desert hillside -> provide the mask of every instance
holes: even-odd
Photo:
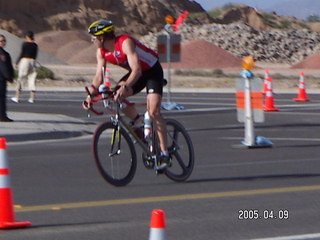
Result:
[[[88,0],[30,0],[26,1],[14,0],[0,0],[0,28],[14,34],[21,36],[26,29],[31,29],[37,33],[46,31],[59,30],[85,30],[90,23],[101,18],[106,18],[113,21],[121,31],[143,35],[151,31],[157,31],[163,27],[164,23],[164,17],[169,14],[176,16],[187,9],[190,13],[200,13],[201,22],[209,23],[210,19],[202,7],[196,1],[182,0]]]
[[[36,34],[36,40],[40,48],[39,61],[43,64],[61,63],[68,64],[95,64],[95,50],[86,31],[88,25],[93,21],[102,17],[115,21],[117,33],[131,33],[150,47],[156,49],[156,36],[163,31],[164,23],[164,16],[171,14],[176,17],[184,10],[188,10],[190,14],[180,29],[179,33],[182,37],[182,62],[172,65],[178,68],[186,68],[196,66],[190,64],[195,56],[202,56],[198,53],[203,51],[202,58],[207,60],[206,64],[199,64],[198,68],[212,69],[234,67],[244,55],[253,55],[257,61],[269,63],[283,63],[291,65],[295,65],[312,55],[318,54],[320,42],[319,24],[307,24],[301,20],[290,17],[279,16],[275,13],[266,13],[247,6],[242,5],[223,10],[220,15],[214,18],[209,16],[196,1],[184,0],[81,0],[52,1],[46,0],[41,1],[31,0],[26,3],[16,0],[0,0],[0,27],[9,39],[7,48],[13,56],[14,62],[20,48],[22,32],[27,29],[33,30]],[[235,61],[228,61],[229,57]],[[200,39],[205,41],[196,41]]]

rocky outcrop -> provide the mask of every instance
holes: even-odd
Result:
[[[319,23],[316,24],[304,21],[304,20],[293,17],[287,16],[280,16],[275,12],[267,12],[261,11],[251,7],[244,5],[239,5],[230,9],[224,10],[219,17],[213,20],[214,23],[227,24],[244,24],[252,27],[257,30],[296,30],[307,29],[315,31],[319,31]]]
[[[287,63],[292,64],[301,61],[308,56],[314,54],[320,50],[320,34],[306,30],[290,30],[286,31],[274,30],[262,30],[258,31],[253,28],[243,24],[231,24],[227,25],[217,24],[207,24],[197,27],[184,24],[181,27],[179,32],[182,36],[182,41],[184,42],[196,39],[204,39],[228,51],[234,55],[240,58],[246,55],[251,55],[258,61],[270,62]],[[141,41],[156,49],[156,35],[150,34],[141,38]],[[158,33],[163,35],[163,32]]]
[[[250,26],[258,30],[261,30],[270,28],[264,21],[262,15],[256,10],[254,8],[243,5],[242,6],[234,7],[222,14],[222,16],[217,19],[214,20],[215,23],[226,24],[236,24],[236,23],[249,25]]]
[[[320,50],[319,44],[320,40],[320,28],[319,24],[308,24],[301,20],[296,19],[292,17],[285,17],[279,16],[275,13],[267,13],[258,11],[251,7],[242,5],[227,10],[218,18],[214,19],[215,23],[209,24],[193,25],[188,23],[181,26],[180,32],[183,42],[198,39],[203,39],[218,46],[240,58],[246,55],[252,55],[257,61],[284,63],[294,64],[301,61],[307,57],[316,53]],[[154,48],[156,47],[156,35],[150,34],[143,37],[142,41]]]

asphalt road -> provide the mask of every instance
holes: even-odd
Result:
[[[191,135],[195,149],[196,161],[194,172],[186,183],[175,183],[163,176],[156,176],[152,170],[146,170],[140,161],[136,176],[128,186],[119,188],[111,186],[102,179],[94,165],[91,152],[91,136],[69,139],[22,143],[15,143],[8,149],[14,198],[16,218],[21,221],[32,221],[32,227],[0,232],[1,239],[8,240],[49,240],[66,239],[71,240],[148,239],[150,219],[152,209],[163,209],[166,214],[167,234],[169,239],[197,240],[218,239],[250,239],[288,237],[283,239],[320,239],[319,221],[320,165],[320,95],[309,95],[311,102],[296,103],[292,99],[297,94],[275,94],[275,103],[280,112],[265,112],[265,123],[255,124],[255,134],[266,137],[274,143],[274,148],[247,149],[242,147],[241,142],[244,136],[243,124],[236,121],[235,99],[233,93],[195,93],[183,94],[173,94],[172,100],[185,107],[185,110],[164,112],[165,116],[174,118],[183,123]],[[64,114],[86,120],[86,113],[79,107],[84,93],[40,92],[38,96],[38,101],[35,105],[9,103],[9,110]],[[103,117],[93,117],[87,121],[101,122]],[[138,96],[136,101],[143,101],[142,97]]]

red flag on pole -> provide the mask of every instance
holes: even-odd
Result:
[[[177,19],[174,24],[173,26],[173,30],[176,32],[178,31],[180,26],[184,21],[186,17],[187,17],[189,13],[188,11],[184,11]]]

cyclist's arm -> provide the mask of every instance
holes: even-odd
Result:
[[[93,87],[89,88],[88,89],[89,92],[87,97],[83,104],[82,105],[84,109],[90,109],[92,104],[90,95],[94,93],[96,88],[97,90],[103,81],[102,76],[102,67],[105,67],[106,63],[101,54],[100,49],[97,49],[96,57],[97,59],[97,66],[95,76],[93,77],[92,84]]]
[[[102,57],[100,49],[98,47],[96,54],[97,63],[95,76],[93,77],[92,84],[96,89],[98,89],[100,85],[101,85],[103,81],[102,76],[102,68],[106,66],[106,62],[104,58]],[[93,93],[93,89],[90,89],[90,92]]]
[[[127,86],[124,88],[120,88],[115,96],[115,99],[118,99],[118,97],[122,97],[124,98],[132,94],[132,87],[142,74],[142,72],[140,64],[138,55],[135,49],[136,47],[134,42],[132,39],[128,38],[123,43],[122,48],[125,55],[126,53],[128,63],[130,67],[131,72],[126,81],[121,85],[123,85]]]
[[[129,38],[123,42],[123,44],[122,48],[124,53],[126,54],[129,66],[130,66],[131,72],[131,73],[126,81],[126,85],[129,87],[132,87],[137,80],[139,79],[142,74],[142,72],[138,55],[136,51],[136,46],[133,40]]]

